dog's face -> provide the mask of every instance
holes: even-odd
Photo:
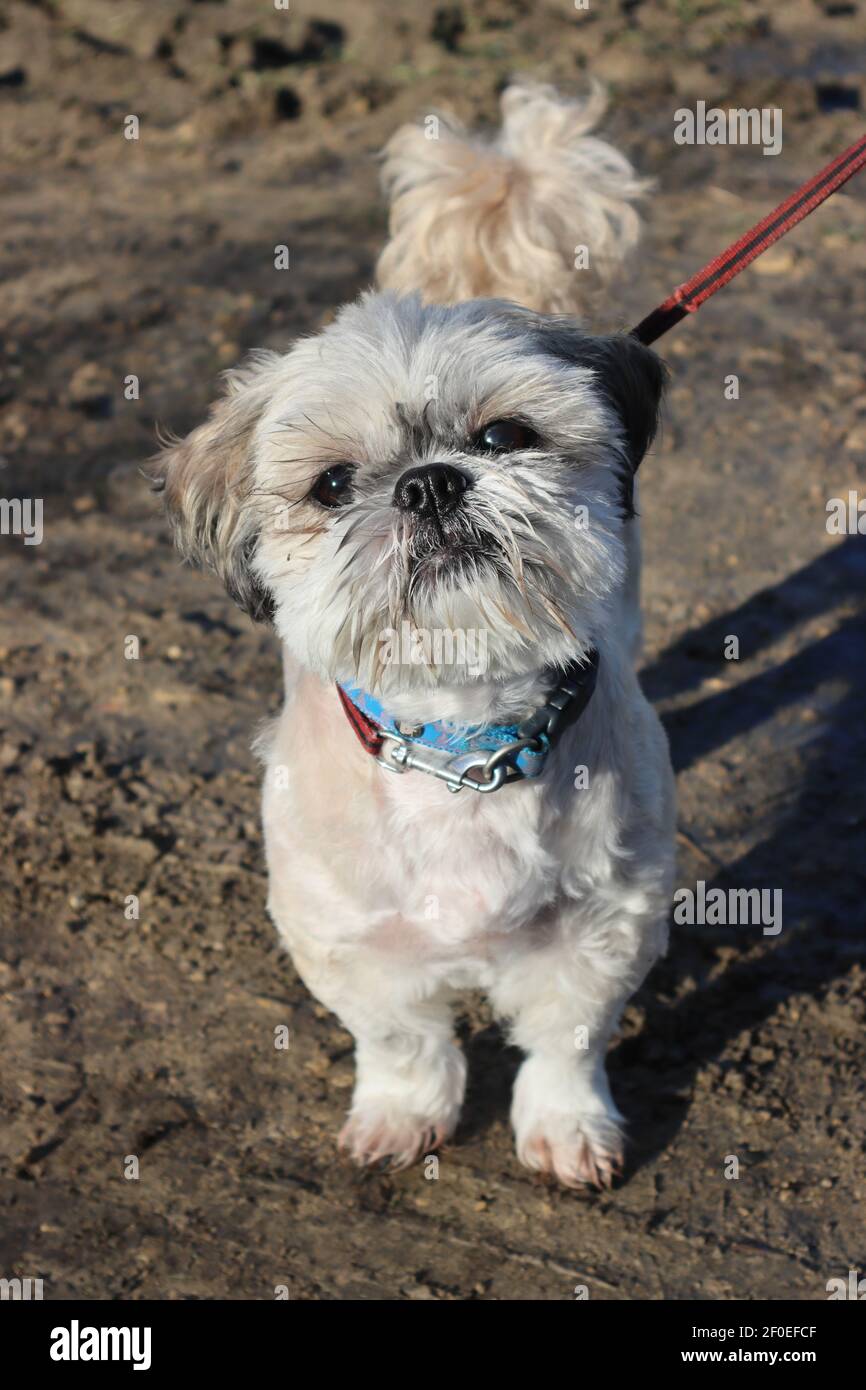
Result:
[[[418,298],[371,294],[343,310],[333,324],[284,355],[262,354],[230,378],[228,392],[202,427],[162,456],[161,473],[178,544],[189,558],[216,568],[234,598],[255,618],[270,618],[295,657],[324,678],[356,682],[382,695],[477,680],[480,650],[489,677],[523,676],[566,661],[597,639],[624,571],[623,527],[627,524],[633,473],[653,436],[664,373],[656,356],[628,337],[591,338],[566,320],[541,316],[497,301],[476,301],[451,308],[422,306]],[[403,632],[431,634],[410,662],[388,660],[389,645]]]

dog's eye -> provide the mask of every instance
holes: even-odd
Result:
[[[473,441],[474,447],[497,453],[510,452],[533,447],[538,441],[538,435],[528,426],[518,420],[497,420],[489,424],[479,431]]]
[[[310,497],[324,507],[331,509],[342,506],[350,500],[353,469],[349,464],[337,464],[328,469],[318,477],[309,494]]]

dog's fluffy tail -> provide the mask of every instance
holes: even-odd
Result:
[[[429,115],[421,125],[405,125],[395,133],[384,150],[383,184],[392,202],[390,237],[377,266],[379,287],[405,292],[419,290],[427,302],[450,303],[483,296],[508,299],[541,312],[570,312],[586,304],[589,286],[607,283],[638,240],[641,223],[632,203],[650,187],[638,177],[628,160],[608,143],[589,134],[606,108],[606,95],[598,85],[584,101],[566,100],[549,86],[519,82],[503,92],[501,129],[490,140],[471,134],[451,117]]]

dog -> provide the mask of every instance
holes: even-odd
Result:
[[[481,989],[525,1056],[516,1079],[511,1113],[519,1161],[568,1185],[610,1185],[623,1166],[623,1124],[607,1082],[604,1056],[625,1004],[665,948],[674,859],[674,789],[666,739],[633,671],[640,630],[634,473],[654,436],[666,370],[654,353],[623,333],[594,335],[580,325],[590,282],[605,293],[640,234],[635,202],[647,189],[624,156],[592,133],[605,105],[602,92],[569,101],[546,87],[520,81],[504,91],[499,132],[483,138],[445,116],[397,131],[383,153],[383,179],[391,200],[391,230],[371,289],[285,353],[258,352],[233,373],[205,423],[161,453],[156,476],[182,556],[215,572],[248,615],[271,624],[284,648],[285,707],[258,742],[265,766],[263,812],[271,916],[306,986],[355,1036],[356,1083],[339,1144],[357,1163],[404,1167],[453,1136],[464,1096],[467,1063],[453,1036],[452,1005],[460,991]],[[589,270],[575,269],[575,246],[588,252]]]

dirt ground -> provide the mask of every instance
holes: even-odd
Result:
[[[862,357],[866,296],[866,174],[660,345],[674,373],[663,436],[642,469],[648,637],[644,682],[669,729],[680,795],[680,883],[782,889],[784,929],[674,926],[671,951],[630,1008],[610,1059],[613,1088],[632,1135],[625,1178],[611,1194],[561,1192],[519,1168],[506,1113],[517,1058],[474,999],[460,1025],[472,1072],[467,1116],[438,1173],[357,1174],[333,1147],[352,1081],[351,1038],[304,991],[267,920],[253,730],[280,699],[278,650],[208,579],[179,566],[139,469],[161,428],[181,433],[202,417],[219,373],[252,346],[282,347],[368,283],[385,226],[374,154],[399,121],[446,106],[473,120],[492,120],[503,79],[523,71],[577,91],[592,71],[613,93],[607,131],[659,185],[635,277],[606,308],[608,327],[627,326],[859,134],[864,121],[865,0],[669,0],[448,4],[294,0],[285,12],[267,0],[36,0],[5,5],[0,16],[0,124],[4,175],[0,224],[0,496],[44,498],[44,541],[0,540],[0,763],[2,767],[0,1276],[43,1277],[46,1298],[270,1299],[281,1284],[297,1299],[571,1299],[581,1283],[593,1299],[824,1299],[827,1279],[866,1268],[864,1050],[866,539],[827,534],[826,500],[866,488],[866,402]],[[674,145],[674,111],[697,102],[783,109],[784,150]],[[278,243],[290,246],[290,270],[273,268]],[[140,638],[140,660],[124,659],[127,636]],[[123,1176],[126,1155],[139,1157],[139,1180]],[[724,659],[727,636],[739,637],[740,660]],[[727,375],[739,376],[739,400],[724,398]],[[273,1047],[278,1025],[290,1028],[290,1048]],[[139,139],[124,138],[127,116],[139,117]]]

